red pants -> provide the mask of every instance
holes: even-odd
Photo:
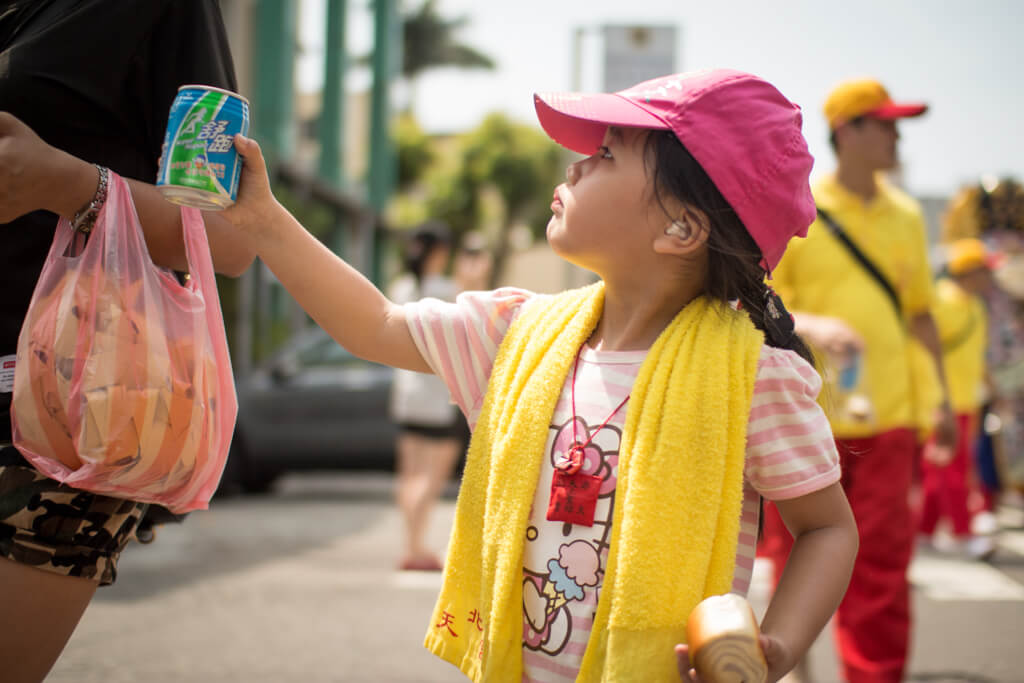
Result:
[[[925,458],[921,459],[922,498],[919,532],[930,536],[935,531],[938,521],[945,516],[951,520],[954,535],[958,537],[968,536],[970,532],[970,516],[968,508],[968,492],[969,470],[973,462],[973,448],[976,437],[976,420],[972,414],[957,414],[958,439],[953,459],[947,466],[941,466],[931,463]]]
[[[842,469],[842,485],[856,518],[860,539],[860,545],[849,587],[836,615],[837,648],[846,680],[852,683],[898,683],[902,678],[908,652],[911,620],[907,569],[912,556],[915,528],[908,500],[917,438],[911,429],[896,429],[865,439],[837,439]],[[766,504],[763,534],[759,554],[774,560],[777,581],[792,546],[792,539],[774,505]]]

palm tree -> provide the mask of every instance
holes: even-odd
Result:
[[[491,58],[469,46],[456,42],[454,34],[468,23],[468,17],[464,16],[453,19],[445,19],[437,13],[435,0],[426,0],[419,10],[407,15],[403,19],[404,36],[402,73],[405,78],[414,79],[422,72],[432,67],[451,66],[463,68],[474,68],[493,69],[495,65]]]
[[[434,68],[449,66],[468,69],[494,69],[495,63],[490,57],[467,45],[457,42],[455,33],[468,23],[468,17],[463,16],[452,19],[442,17],[437,13],[435,0],[425,0],[419,9],[403,16],[403,34],[402,75],[408,82],[410,91],[409,104],[410,110],[415,97],[417,79],[424,71]]]

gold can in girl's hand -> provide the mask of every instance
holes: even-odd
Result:
[[[750,604],[741,596],[734,594],[709,596],[698,604],[690,614],[687,625],[687,640],[690,650],[690,660],[702,680],[708,683],[764,683],[767,675],[767,664],[759,642],[760,630]]]

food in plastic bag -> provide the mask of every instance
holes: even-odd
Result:
[[[181,209],[190,279],[182,286],[172,272],[156,267],[150,260],[128,187],[121,178],[111,173],[108,199],[84,248],[76,255],[67,255],[75,234],[67,220],[60,221],[19,337],[12,415],[13,443],[40,472],[76,488],[163,505],[176,513],[206,508],[223,471],[237,413],[237,401],[213,270],[201,214],[196,208]]]

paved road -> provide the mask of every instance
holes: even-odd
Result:
[[[210,511],[193,514],[184,525],[163,528],[152,546],[130,546],[122,560],[117,585],[101,590],[48,680],[52,683],[216,683],[425,682],[463,680],[452,667],[429,656],[420,644],[439,583],[438,575],[394,571],[401,524],[389,498],[390,480],[386,475],[328,475],[287,477],[272,496],[218,500]],[[1014,530],[1001,533],[1000,548],[992,566],[931,556],[918,556],[912,569],[917,621],[910,680],[935,682],[1024,683],[1024,649],[1019,632],[1024,615],[1024,531]],[[827,683],[838,679],[828,634],[811,650],[814,680]],[[443,502],[431,531],[436,548],[444,545],[454,506],[450,498]],[[756,606],[763,606],[765,566],[759,565],[751,597]]]

